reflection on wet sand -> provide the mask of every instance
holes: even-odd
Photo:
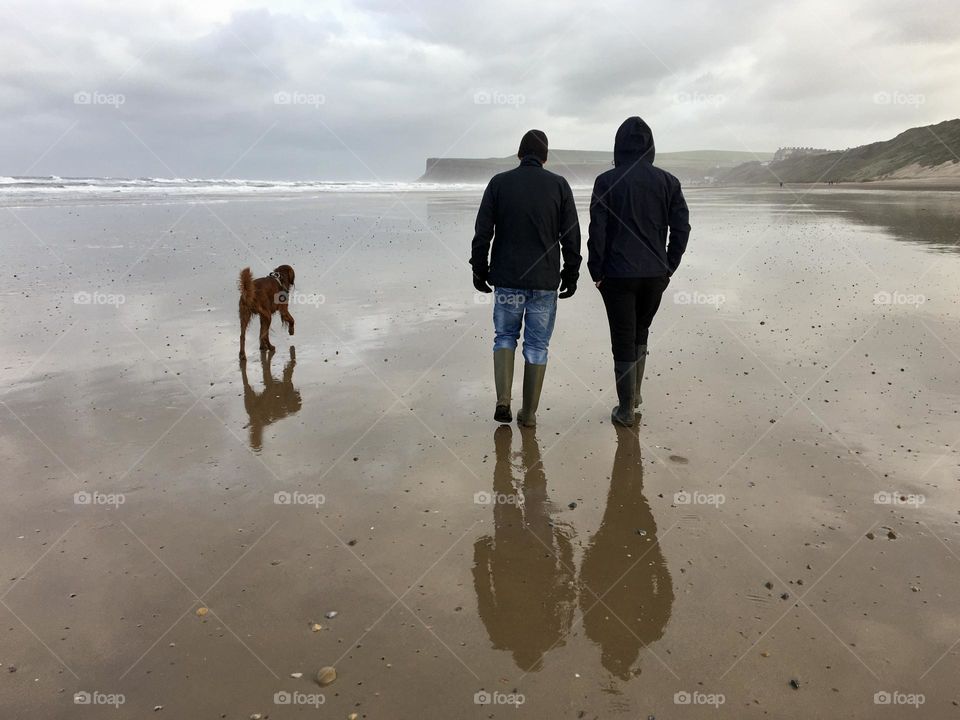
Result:
[[[618,440],[605,512],[600,527],[591,539],[582,561],[579,598],[586,636],[600,647],[602,666],[616,677],[626,680],[639,673],[633,666],[642,648],[661,638],[670,616],[674,597],[671,577],[656,535],[656,526],[651,509],[643,493],[643,473],[639,441],[635,430],[617,428]]]
[[[954,193],[907,193],[892,191],[888,193],[847,191],[839,192],[812,192],[804,195],[804,201],[815,207],[818,212],[828,211],[837,213],[850,222],[870,227],[879,227],[897,239],[925,246],[929,250],[954,253],[960,252],[960,246],[957,242],[957,227],[960,215]]]
[[[575,604],[575,591],[571,528],[552,521],[551,514],[553,507],[547,495],[547,482],[534,429],[522,429],[518,469],[522,477],[519,481],[514,477],[511,448],[513,429],[502,425],[495,432],[496,461],[493,482],[494,537],[484,536],[475,543],[473,575],[480,616],[486,628],[494,648],[510,651],[517,666],[524,671],[538,671],[547,652],[562,645],[571,625]]]
[[[296,359],[295,349],[292,345],[289,350],[289,359],[284,367],[282,380],[278,382],[272,375],[271,364],[273,353],[261,353],[261,361],[264,389],[258,393],[250,386],[247,375],[245,362],[240,363],[244,394],[244,406],[249,418],[249,441],[252,449],[259,451],[262,447],[263,432],[265,427],[300,410],[302,404],[300,392],[293,385],[292,380]]]

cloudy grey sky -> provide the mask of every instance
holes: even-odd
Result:
[[[906,128],[960,116],[960,7],[955,0],[799,0],[585,0],[530,3],[513,0],[458,3],[447,0],[374,0],[298,2],[294,0],[157,0],[145,3],[108,0],[6,0],[0,8],[0,175],[77,175],[415,180],[428,156],[472,157],[511,154],[523,130],[536,126],[548,132],[553,148],[608,149],[618,123],[636,113],[652,124],[660,150],[715,149],[773,150],[784,144],[842,148],[892,136]]]

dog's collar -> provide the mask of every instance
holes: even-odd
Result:
[[[285,292],[289,292],[289,287],[284,285],[282,281],[278,272],[274,271],[269,274],[269,276],[277,281],[281,289]]]

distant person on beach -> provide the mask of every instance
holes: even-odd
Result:
[[[522,328],[524,334],[523,355],[525,360],[521,408],[517,415],[518,424],[534,427],[548,358],[548,346],[554,329],[559,285],[559,298],[569,298],[575,293],[581,264],[579,223],[571,189],[565,178],[544,169],[548,154],[548,138],[541,130],[530,130],[522,138],[518,153],[518,168],[495,175],[486,186],[476,220],[471,259],[474,287],[481,293],[493,293],[494,349],[494,373],[497,397],[494,419],[501,423],[512,423],[511,400],[515,352]]]
[[[690,230],[688,209],[678,179],[671,174],[653,165],[655,150],[652,131],[640,117],[631,117],[623,122],[616,133],[614,152],[614,168],[597,176],[591,198],[588,249],[588,270],[603,298],[610,328],[618,405],[613,409],[611,419],[616,424],[630,428],[635,422],[635,410],[642,402],[640,390],[645,366],[649,329],[671,277],[678,267],[687,245]]]

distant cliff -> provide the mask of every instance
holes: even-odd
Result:
[[[756,153],[733,151],[708,151],[656,153],[655,164],[673,173],[683,182],[689,184],[703,184],[713,182],[717,176],[749,160],[769,161],[772,157],[770,152]],[[484,184],[495,174],[515,167],[519,163],[515,156],[495,158],[427,158],[425,173],[418,180],[422,182],[455,183],[477,183]],[[613,167],[613,152],[568,150],[549,150],[547,168],[567,178],[571,185],[590,186],[599,174]]]
[[[783,182],[801,183],[832,182],[860,182],[884,180],[960,180],[960,118],[933,125],[911,128],[891,139],[840,151],[822,151],[783,153],[769,163],[749,162],[727,171],[720,176],[721,182],[727,184],[765,184]]]

